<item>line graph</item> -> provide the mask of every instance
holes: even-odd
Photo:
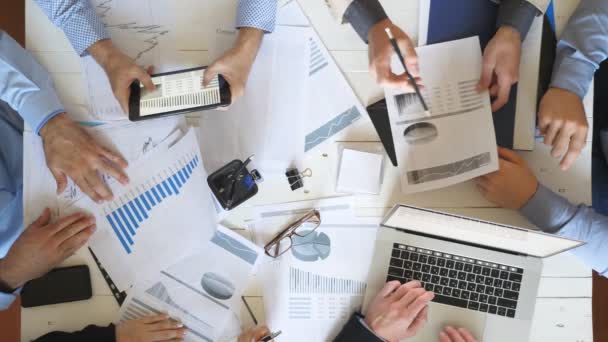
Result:
[[[347,110],[312,132],[306,135],[305,140],[305,152],[310,150],[350,125],[361,117],[361,114],[355,105]]]
[[[474,170],[489,164],[491,160],[490,152],[487,152],[462,160],[452,163],[442,165],[425,169],[410,171],[407,172],[407,179],[409,184],[420,184],[451,177]]]

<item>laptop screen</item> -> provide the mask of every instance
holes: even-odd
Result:
[[[384,220],[383,226],[415,232],[480,245],[537,257],[547,257],[579,246],[585,243],[536,231],[493,223],[470,218],[413,207],[397,205]]]

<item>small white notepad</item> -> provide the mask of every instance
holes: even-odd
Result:
[[[344,149],[342,153],[336,189],[337,192],[375,194],[380,193],[381,185],[381,180],[384,156],[382,154],[365,152],[349,149]]]

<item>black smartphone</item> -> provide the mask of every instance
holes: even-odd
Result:
[[[80,265],[53,269],[42,277],[27,282],[24,286],[21,293],[21,305],[25,308],[90,299],[92,296],[92,289],[89,269],[87,265]]]
[[[146,88],[138,81],[132,82],[129,103],[129,120],[137,121],[178,114],[227,106],[231,104],[231,91],[228,82],[220,75],[216,76],[207,87],[203,87],[203,78],[206,67],[188,69],[151,75],[151,79],[155,86],[155,90],[151,91]]]

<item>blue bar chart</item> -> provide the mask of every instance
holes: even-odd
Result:
[[[105,218],[111,227],[114,234],[127,254],[131,254],[133,247],[136,242],[137,231],[142,228],[152,215],[160,213],[162,216],[162,211],[157,209],[159,205],[170,198],[179,196],[184,187],[186,186],[192,175],[200,165],[200,160],[197,154],[175,163],[175,164],[152,177],[145,183],[133,188],[128,195],[124,195],[108,204],[104,212]]]

